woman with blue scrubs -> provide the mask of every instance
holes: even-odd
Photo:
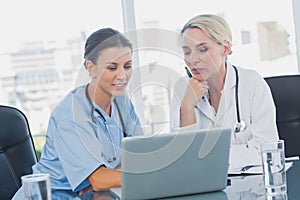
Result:
[[[230,160],[230,167],[242,167],[246,165],[252,165],[261,164],[260,148],[260,144],[269,141],[274,141],[278,140],[278,136],[276,124],[276,112],[270,89],[262,77],[255,71],[232,65],[227,58],[231,53],[232,39],[232,34],[229,26],[225,20],[217,15],[207,14],[203,14],[194,17],[187,22],[181,30],[182,47],[184,59],[189,77],[185,77],[176,84],[174,91],[174,96],[171,106],[171,127],[174,129],[180,127],[193,127],[204,129],[219,127],[227,127],[233,130],[231,145]]]
[[[53,111],[50,118],[46,137],[46,141],[39,162],[33,166],[33,173],[50,173],[52,195],[53,199],[68,199],[80,195],[90,190],[98,191],[121,186],[121,173],[118,169],[121,163],[120,151],[122,138],[132,136],[143,135],[139,120],[132,104],[125,92],[126,87],[130,79],[132,72],[132,43],[117,31],[110,28],[105,28],[97,31],[90,35],[86,42],[84,56],[85,60],[84,64],[91,77],[91,81],[87,85],[83,85],[73,90],[65,96]]]

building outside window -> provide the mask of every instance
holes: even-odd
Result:
[[[88,35],[99,28],[110,27],[117,29],[124,33],[127,21],[122,18],[127,15],[122,9],[133,6],[134,10],[129,11],[135,18],[135,30],[129,30],[136,33],[137,45],[134,53],[137,57],[134,68],[139,76],[134,78],[141,84],[131,86],[129,90],[141,118],[147,134],[163,133],[169,130],[169,105],[174,84],[181,76],[185,75],[184,64],[178,43],[179,31],[186,21],[197,14],[210,13],[221,15],[227,20],[232,29],[233,35],[233,54],[228,58],[232,63],[248,68],[254,69],[264,76],[298,73],[295,29],[294,22],[292,0],[279,0],[275,2],[270,0],[258,1],[259,0],[245,1],[230,0],[226,1],[213,0],[209,1],[195,0],[176,1],[166,0],[162,1],[156,0],[149,1],[143,0],[115,0],[102,2],[98,0],[72,1],[61,1],[57,0],[47,1],[30,0],[22,1],[5,1],[0,1],[0,23],[2,27],[0,39],[1,46],[0,53],[0,103],[17,107],[25,113],[29,120],[31,131],[36,136],[45,134],[50,113],[53,108],[68,91],[87,80],[88,75],[82,64],[84,43]],[[17,16],[8,19],[13,14]]]

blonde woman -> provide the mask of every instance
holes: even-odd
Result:
[[[270,90],[264,79],[257,72],[233,65],[228,61],[227,57],[231,54],[232,40],[232,34],[229,26],[224,19],[216,15],[208,14],[196,16],[188,21],[181,30],[181,45],[184,56],[184,59],[190,78],[185,77],[176,84],[174,96],[171,106],[171,128],[197,126],[202,129],[217,127],[229,127],[233,129],[230,163],[235,166],[240,165],[259,163],[261,159],[259,153],[260,143],[267,141],[273,141],[278,139],[276,123],[275,108]]]

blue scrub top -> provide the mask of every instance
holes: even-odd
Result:
[[[117,168],[121,163],[121,158],[120,151],[123,134],[122,125],[118,111],[113,102],[111,116],[108,116],[98,105],[94,104],[94,108],[99,112],[92,112],[92,106],[85,93],[86,84],[73,90],[56,106],[51,115],[46,136],[46,142],[43,149],[41,158],[37,164],[33,166],[33,173],[50,173],[53,199],[60,199],[64,194],[68,195],[71,191],[77,192],[90,185],[87,178],[90,174],[100,166],[104,165],[108,168]],[[121,112],[122,118],[125,124],[125,129],[126,136],[135,136],[143,134],[141,126],[131,101],[126,94],[115,98]],[[113,157],[117,157],[115,161],[109,162],[107,161]],[[92,113],[94,116],[95,122],[92,121]]]

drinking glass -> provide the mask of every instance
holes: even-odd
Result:
[[[286,196],[287,186],[286,181],[285,160],[284,143],[283,139],[278,141],[265,143],[261,145],[261,151],[263,167],[264,178],[265,190],[267,196],[280,196],[284,197]]]
[[[50,181],[49,174],[29,174],[31,175],[26,175],[21,177],[24,194],[24,199],[27,200],[50,200],[52,199]]]

